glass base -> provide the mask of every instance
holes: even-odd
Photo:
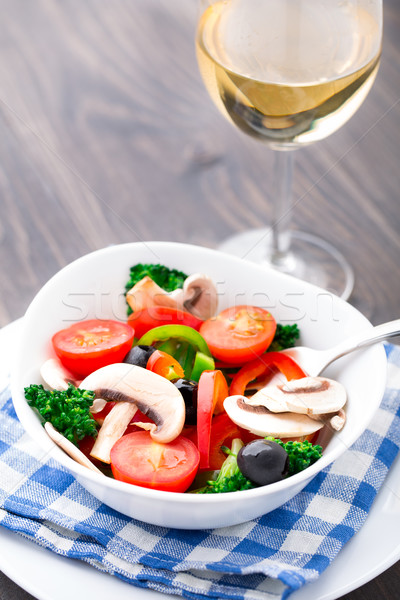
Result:
[[[345,300],[349,298],[354,286],[354,272],[345,258],[333,245],[314,235],[298,231],[290,231],[290,251],[288,255],[274,258],[274,264],[270,263],[272,234],[270,229],[255,229],[235,235],[227,239],[219,246],[218,250],[276,269],[316,285],[333,293]]]

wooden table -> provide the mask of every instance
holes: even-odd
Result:
[[[61,267],[85,253],[115,243],[155,239],[195,243],[213,247],[231,233],[267,224],[273,212],[270,191],[272,151],[235,130],[215,109],[202,85],[196,64],[193,40],[197,8],[195,0],[61,0],[1,0],[0,45],[0,204],[0,326],[22,315],[37,290]],[[377,323],[399,317],[400,285],[400,137],[400,6],[397,0],[386,0],[383,56],[380,71],[370,95],[350,123],[329,138],[300,152],[295,173],[295,198],[302,198],[293,214],[293,228],[316,232],[336,245],[351,261],[357,278],[351,301]],[[398,596],[400,569],[399,563],[373,581],[345,597],[349,600],[391,600]],[[0,581],[0,600],[23,600],[31,597],[2,575]]]

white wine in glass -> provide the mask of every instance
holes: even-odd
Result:
[[[345,258],[330,244],[314,235],[289,231],[288,226],[291,209],[291,181],[293,165],[293,150],[322,139],[336,131],[352,116],[362,103],[371,88],[379,66],[382,32],[382,0],[225,0],[211,1],[201,0],[201,10],[196,39],[196,48],[200,71],[209,94],[222,113],[236,126],[249,135],[263,141],[276,151],[272,185],[275,214],[272,225],[268,230],[255,230],[234,236],[221,245],[221,249],[261,262],[267,262],[277,268],[327,288],[347,298],[353,286],[353,273]]]

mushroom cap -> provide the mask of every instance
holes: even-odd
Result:
[[[336,412],[342,408],[346,402],[347,398],[347,394],[344,386],[337,381],[322,377],[304,377],[304,378],[288,381],[283,384],[276,384],[267,386],[252,396],[247,402],[252,405],[259,405],[264,406],[273,412],[284,412],[289,411],[304,414],[319,415]]]
[[[217,290],[213,281],[210,277],[202,273],[195,273],[186,278],[183,287],[183,306],[185,310],[187,310],[199,318],[205,320],[214,316],[217,312],[218,302]]]
[[[239,426],[257,435],[264,436],[270,435],[279,438],[296,437],[300,437],[311,434],[321,429],[324,424],[319,421],[314,420],[303,414],[285,412],[283,413],[273,413],[263,406],[252,406],[246,397],[238,395],[226,397],[224,403],[224,407],[228,415],[233,422]]]
[[[152,438],[156,441],[162,443],[167,443],[173,440],[181,433],[185,418],[185,406],[183,398],[177,387],[165,378],[144,368],[124,363],[116,363],[104,367],[94,372],[84,379],[81,384],[81,388],[94,391],[96,397],[117,401],[132,402],[138,407],[140,411],[149,416],[154,422],[150,432]]]

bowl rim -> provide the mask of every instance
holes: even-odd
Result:
[[[89,258],[134,249],[144,245],[151,251],[161,250],[166,248],[180,251],[184,249],[203,253],[211,258],[217,254],[233,264],[243,267],[244,259],[199,245],[164,241],[148,241],[144,242],[131,242],[109,246],[95,250],[77,258],[60,269],[43,285],[31,301],[22,320],[21,335],[22,340],[25,326],[30,316],[50,288],[71,271],[77,268]],[[272,484],[235,492],[235,500],[250,499],[273,494],[310,480],[318,473],[328,466],[350,448],[368,427],[362,428],[357,428],[350,437],[349,445],[339,445],[325,453],[318,461],[301,472]],[[130,495],[130,492],[146,498],[158,499],[167,503],[179,501],[194,504],[199,502],[207,504],[226,502],[226,494],[195,494],[157,490],[126,483],[106,476],[103,486]],[[79,464],[62,451],[47,435],[42,426],[42,445],[38,440],[38,436],[34,436],[35,441],[43,447],[44,442],[50,450],[50,455],[80,479],[85,478],[98,485],[104,475],[100,475]],[[15,409],[24,428],[29,432],[25,424],[29,424],[28,414],[38,420],[36,415],[23,398],[25,406],[29,408],[31,415],[23,410],[21,388],[17,381],[17,365],[18,361],[14,360],[11,375],[11,392]],[[375,410],[380,405],[386,384],[386,354],[382,344],[376,344],[377,359],[380,363],[380,380],[379,384],[380,392],[376,397]],[[337,302],[345,304],[348,309],[364,319],[366,327],[373,325],[354,307],[332,294]],[[326,294],[326,290],[303,280],[300,284],[311,291],[320,291]],[[293,280],[298,283],[297,279],[287,274],[274,271],[274,277],[288,281]],[[265,273],[265,267],[248,262],[261,273]],[[370,414],[372,420],[374,412]]]

